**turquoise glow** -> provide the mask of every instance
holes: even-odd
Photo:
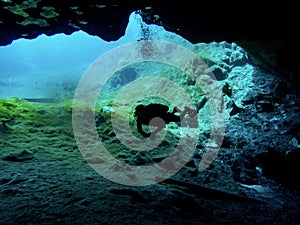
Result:
[[[167,32],[161,27],[154,25],[146,25],[138,14],[132,13],[124,36],[116,41],[107,42],[96,36],[92,36],[82,31],[77,31],[70,35],[58,34],[51,36],[41,35],[34,40],[22,39],[15,40],[9,45],[0,47],[0,59],[1,63],[0,74],[0,97],[9,97],[14,96],[24,98],[47,98],[55,97],[59,90],[72,89],[77,83],[84,72],[93,61],[106,52],[116,47],[127,43],[134,42],[144,37],[143,36],[141,27],[145,28],[146,26],[150,33],[152,39],[167,39],[171,37],[175,39],[179,37],[175,34]]]

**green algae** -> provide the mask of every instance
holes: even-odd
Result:
[[[6,9],[17,15],[24,17],[28,17],[29,15],[28,13],[24,12],[24,9],[20,8],[17,6],[8,6],[10,7],[5,7]]]
[[[22,100],[18,98],[12,98],[8,99],[0,99],[0,123],[8,123],[14,120],[22,118],[25,118],[25,115],[29,116],[30,117],[31,116],[26,114],[31,111],[31,106],[27,105],[25,100]]]
[[[54,18],[60,15],[58,14],[60,13],[55,12],[55,8],[53,7],[45,6],[41,9],[44,10],[39,14],[42,16],[46,18]]]
[[[71,115],[70,105],[64,102],[60,103],[46,104],[41,103],[29,102],[25,100],[17,98],[9,98],[5,99],[0,99],[0,113],[1,121],[5,122],[8,120],[14,120],[14,125],[17,129],[18,126],[31,126],[37,128],[44,126],[62,126],[66,124],[71,125],[70,121]]]
[[[71,113],[69,101],[64,102],[64,101],[49,104],[32,102],[17,98],[9,98],[5,99],[0,99],[0,118],[2,118],[2,125],[0,131],[0,146],[4,146],[3,147],[0,153],[0,157],[4,157],[10,154],[19,154],[19,151],[25,149],[33,153],[36,159],[50,160],[59,160],[68,152],[74,152],[77,156],[76,160],[82,161],[82,158],[79,157],[79,153],[75,139],[74,140],[71,119]],[[5,122],[3,118],[8,118]]]
[[[29,1],[24,1],[20,4],[16,4],[12,6],[8,6],[4,7],[6,9],[17,15],[24,17],[28,17],[30,15],[23,10],[35,8],[37,8],[38,3],[42,0],[27,0]],[[6,1],[9,2],[11,1]]]
[[[27,17],[24,21],[20,22],[18,22],[16,23],[24,26],[33,25],[38,25],[36,26],[44,27],[49,26],[48,22],[46,20],[38,18]]]

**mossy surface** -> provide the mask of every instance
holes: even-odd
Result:
[[[0,99],[0,108],[1,128],[0,132],[1,144],[9,148],[2,152],[3,155],[10,154],[14,152],[18,152],[21,147],[25,145],[34,153],[52,154],[60,157],[58,152],[51,152],[53,148],[70,149],[78,151],[76,142],[73,135],[72,120],[72,111],[73,103],[71,99],[49,104],[29,102],[18,98],[10,98],[8,99]],[[99,103],[95,109],[96,128],[99,135],[99,139],[114,157],[130,163],[130,160],[134,165],[134,158],[138,153],[138,151],[131,150],[120,142],[116,136],[113,128],[111,124],[111,112],[106,110],[112,108],[112,101],[108,100]],[[168,131],[166,136],[166,140],[159,146],[151,152],[154,158],[160,158],[167,157],[174,149],[177,143],[177,139],[173,132]],[[143,139],[136,129],[136,123],[133,117],[133,110],[128,119],[130,124],[130,128],[133,134],[137,137]],[[80,112],[83,115],[91,112],[90,109],[82,108]],[[88,136],[89,130],[81,132],[85,135],[88,144],[90,137]],[[99,117],[101,121],[98,121]],[[91,121],[85,121],[88,123]]]
[[[49,26],[48,22],[46,20],[38,18],[27,17],[24,21],[20,22],[18,22],[16,23],[24,26],[33,25],[38,25],[36,26],[44,27]]]
[[[29,17],[29,14],[24,10],[30,9],[37,8],[38,3],[42,0],[26,0],[28,1],[23,1],[23,2],[19,4],[15,4],[14,6],[8,6],[4,8],[19,16],[25,17]],[[11,2],[9,1],[8,1],[6,2]]]
[[[51,149],[58,147],[62,149],[72,149],[76,148],[76,143],[73,137],[70,108],[63,103],[47,104],[30,102],[17,98],[9,98],[7,99],[0,99],[0,115],[1,119],[0,140],[0,145],[5,147],[1,152],[2,157],[8,154],[12,154],[17,153],[21,150],[27,149],[33,153],[43,156],[48,155],[53,155],[49,158],[58,157],[60,153]]]
[[[54,18],[60,15],[58,14],[60,13],[55,12],[55,8],[53,7],[45,6],[41,9],[44,10],[39,14],[42,16],[46,18]]]

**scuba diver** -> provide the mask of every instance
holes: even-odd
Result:
[[[181,121],[187,113],[191,119],[197,115],[197,111],[189,108],[190,107],[185,107],[183,111],[182,111],[176,107],[173,108],[172,112],[169,112],[169,107],[161,104],[157,104],[151,103],[153,104],[146,105],[146,106],[141,104],[136,107],[135,109],[134,116],[137,122],[137,129],[140,134],[145,137],[150,137],[151,140],[155,139],[155,135],[165,128],[167,123],[168,124],[171,122],[181,122]],[[157,127],[157,129],[149,133],[147,133],[142,129],[142,125],[148,125]],[[177,114],[179,113],[180,115]]]

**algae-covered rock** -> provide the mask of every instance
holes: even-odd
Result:
[[[17,15],[24,17],[30,17],[28,16],[30,15],[23,10],[29,9],[36,8],[38,3],[39,2],[42,0],[27,0],[29,1],[24,1],[20,4],[16,4],[13,6],[9,6],[3,7],[6,9]],[[10,3],[12,1],[5,1]]]
[[[39,14],[42,16],[46,18],[54,18],[60,15],[58,14],[60,13],[55,12],[55,8],[54,7],[44,6],[42,9],[44,10]]]
[[[19,22],[16,23],[24,26],[33,25],[37,25],[41,27],[44,27],[49,26],[48,22],[46,20],[37,18],[28,17],[24,20],[25,21]]]
[[[5,8],[7,9],[13,13],[20,16],[24,17],[28,17],[29,15],[28,13],[24,12],[22,8],[20,8],[17,6],[10,6]]]
[[[25,100],[17,98],[9,98],[7,99],[0,99],[0,124],[3,127],[8,127],[12,128],[11,124],[15,125],[15,127],[19,127],[28,128],[30,127],[37,128],[45,126],[68,126],[71,130],[71,120],[72,106],[71,101],[67,100],[60,103],[48,104],[44,104],[33,102],[29,102]]]
[[[13,121],[16,115],[15,108],[16,108],[16,104],[14,103],[14,99],[13,99],[10,101],[8,101],[4,99],[0,99],[0,128],[4,129],[5,130],[10,130],[12,129],[9,123]]]

